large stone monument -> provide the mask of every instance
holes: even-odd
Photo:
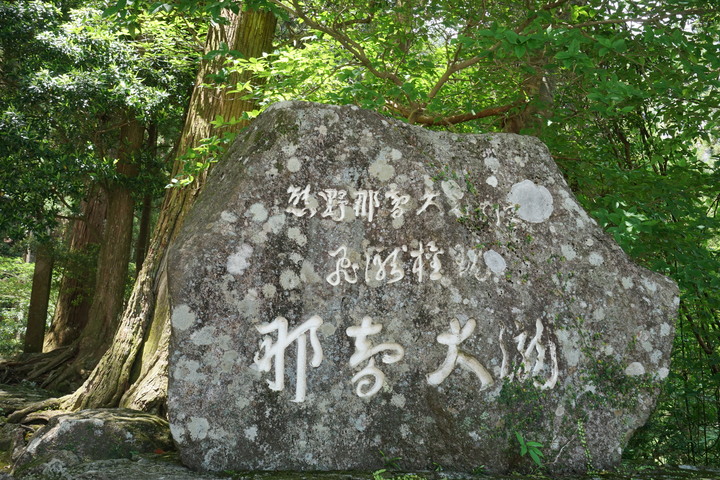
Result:
[[[467,135],[428,131],[355,108],[282,102],[271,107],[252,124],[213,171],[171,252],[169,282],[172,306],[172,340],[168,407],[172,432],[185,464],[201,470],[313,470],[378,469],[391,456],[406,469],[444,468],[469,471],[483,464],[491,472],[531,466],[529,458],[520,456],[519,438],[542,443],[545,463],[553,471],[608,467],[617,462],[631,433],[644,423],[654,405],[659,383],[668,374],[678,290],[670,280],[635,265],[579,206],[544,146],[534,138],[507,134]]]

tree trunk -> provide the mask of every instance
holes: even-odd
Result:
[[[169,306],[167,292],[166,258],[168,245],[176,235],[186,214],[204,184],[204,176],[200,176],[193,184],[183,189],[174,188],[167,191],[150,247],[111,347],[105,354],[82,387],[62,401],[63,408],[72,409],[119,406],[164,413],[167,387],[167,365],[169,338]],[[202,63],[196,80],[174,168],[175,173],[182,171],[182,156],[202,140],[219,132],[209,123],[219,114],[225,118],[240,117],[242,112],[255,108],[253,102],[241,99],[242,93],[231,94],[226,90],[202,87],[208,74],[218,69],[221,59]],[[249,10],[237,15],[225,11],[229,22],[225,25],[213,25],[207,36],[205,53],[218,49],[221,43],[241,52],[248,58],[257,56],[270,50],[277,20],[271,13]]]
[[[88,321],[78,340],[78,351],[75,358],[69,366],[44,382],[44,386],[51,389],[64,390],[68,387],[77,387],[73,382],[82,381],[95,366],[110,344],[115,333],[122,308],[131,250],[134,212],[134,202],[130,188],[121,182],[113,182],[106,188],[107,202],[107,210],[103,238],[98,255],[95,290],[88,314]],[[138,170],[136,160],[142,148],[144,132],[143,126],[135,119],[130,119],[120,130],[120,146],[118,150],[117,172],[121,177],[130,178],[136,175]]]
[[[45,338],[44,352],[47,352],[74,344],[87,323],[88,316],[95,284],[95,268],[88,265],[96,265],[96,249],[102,238],[102,232],[107,206],[105,191],[96,185],[89,189],[89,194],[82,206],[82,219],[74,221],[68,240],[69,257],[65,273],[61,281],[54,316],[49,330]]]
[[[503,131],[507,133],[523,133],[539,137],[551,116],[555,91],[555,80],[552,73],[546,68],[544,56],[534,58],[529,65],[535,69],[536,73],[525,78],[520,87],[528,101],[521,110],[512,115],[508,115],[503,122]]]
[[[143,198],[142,206],[140,216],[138,232],[135,249],[135,266],[136,278],[138,276],[148,250],[152,210],[152,202],[153,198],[150,193],[146,193]],[[148,135],[146,147],[146,153],[149,158],[155,159],[157,155],[158,127],[156,123],[152,123],[148,128]]]
[[[52,281],[53,259],[52,249],[49,243],[40,243],[37,249],[32,282],[32,286],[27,326],[25,333],[23,353],[37,353],[42,352],[46,320]]]
[[[136,279],[139,274],[147,254],[148,248],[152,210],[152,195],[146,194],[143,199],[139,224],[138,235],[135,248],[135,257]]]

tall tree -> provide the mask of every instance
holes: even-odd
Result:
[[[80,205],[80,217],[71,221],[66,240],[67,250],[64,268],[54,315],[48,332],[45,338],[44,351],[51,351],[62,348],[73,348],[75,342],[87,323],[93,293],[95,289],[96,254],[101,241],[107,206],[105,191],[95,184]]]
[[[120,129],[119,149],[116,170],[119,178],[105,187],[107,198],[106,219],[99,251],[94,293],[88,314],[88,321],[82,330],[79,338],[77,358],[72,362],[78,368],[92,369],[111,342],[117,327],[122,306],[132,243],[132,233],[134,210],[134,199],[127,181],[137,175],[140,152],[143,145],[144,129],[138,120],[130,117]],[[69,369],[57,377],[50,386],[58,385],[66,378],[76,373]]]
[[[150,192],[162,173],[140,148],[144,145],[145,126],[167,120],[162,135],[172,134],[173,115],[180,116],[186,87],[183,70],[193,54],[176,40],[164,38],[163,30],[177,31],[181,23],[167,18],[146,22],[146,32],[130,37],[125,30],[102,19],[100,10],[50,2],[0,3],[0,15],[4,20],[0,29],[1,65],[11,83],[0,85],[3,116],[15,145],[0,148],[1,173],[16,178],[2,194],[10,200],[0,206],[3,212],[18,208],[8,217],[30,232],[55,221],[61,216],[77,220],[70,239],[75,254],[87,248],[88,243],[98,243],[98,256],[94,274],[60,283],[71,291],[61,291],[61,305],[47,347],[61,347],[18,368],[18,372],[53,389],[70,389],[80,384],[112,340],[123,304],[131,243],[135,192],[143,187]],[[83,212],[78,207],[81,190],[89,192]],[[19,60],[20,51],[33,53],[24,63]],[[83,296],[79,305],[70,304],[79,294]],[[16,235],[26,234],[19,227]]]
[[[163,412],[165,407],[170,314],[167,293],[166,263],[167,245],[177,233],[187,212],[204,184],[204,174],[187,187],[170,189],[166,195],[147,256],[111,347],[82,387],[61,402],[62,407],[72,409],[119,405],[124,407]],[[219,88],[208,86],[208,75],[216,73],[224,64],[224,56],[210,55],[210,59],[204,61],[199,70],[187,117],[181,138],[174,169],[176,176],[183,171],[188,157],[195,158],[194,149],[200,146],[202,140],[223,135],[228,127],[215,121],[219,118],[241,119],[243,112],[257,108],[254,100],[246,98],[247,92],[237,90],[236,85],[250,81],[250,77],[241,75],[229,80],[230,86]],[[270,51],[276,26],[276,16],[269,12],[249,9],[242,12],[227,10],[223,11],[224,22],[215,24],[209,29],[205,49],[206,54],[228,48],[242,53],[244,58],[253,58]]]
[[[27,326],[25,334],[23,353],[38,353],[42,351],[50,294],[52,280],[53,260],[52,247],[48,241],[39,244],[36,251],[30,303]]]

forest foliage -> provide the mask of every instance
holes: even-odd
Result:
[[[118,179],[114,166],[118,148],[117,130],[127,113],[144,121],[162,126],[160,134],[171,144],[163,146],[166,154],[178,134],[198,55],[197,46],[189,39],[188,28],[179,19],[161,18],[147,19],[144,34],[132,37],[123,26],[110,23],[102,15],[101,5],[92,6],[78,2],[28,1],[0,3],[0,29],[2,81],[0,99],[0,183],[3,193],[0,205],[0,229],[10,238],[23,237],[27,231],[43,236],[61,217],[71,218],[79,213],[79,203],[91,182],[108,183]],[[167,183],[157,177],[164,157],[157,155],[141,163],[142,169],[131,187],[140,198],[145,191],[157,191]]]
[[[307,100],[338,104],[353,104],[430,128],[465,133],[510,132],[534,135],[546,143],[582,205],[636,261],[677,281],[682,292],[671,374],[664,387],[657,411],[633,439],[627,455],[645,461],[720,465],[720,186],[720,12],[714,0],[585,0],[579,1],[361,0],[252,0],[240,5],[231,1],[115,2],[108,7],[59,1],[0,2],[0,233],[16,242],[57,229],[58,222],[76,215],[89,183],[106,183],[116,178],[114,150],[118,149],[114,128],[128,113],[148,125],[159,124],[162,148],[143,163],[142,173],[130,181],[139,198],[149,192],[158,199],[165,184],[182,188],[216,160],[233,135],[210,139],[188,156],[184,170],[171,179],[166,159],[176,142],[207,22],[222,22],[222,9],[265,8],[279,17],[274,50],[259,58],[244,58],[226,45],[206,56],[226,60],[220,69],[206,80],[209,88],[226,83],[236,72],[252,72],[253,80],[230,86],[257,102],[258,108],[239,118],[215,118],[218,126],[254,118],[264,107],[281,100]]]
[[[18,352],[22,347],[22,340],[30,298],[33,265],[18,257],[0,257],[0,358]]]

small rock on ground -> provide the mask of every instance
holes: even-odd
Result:
[[[227,478],[192,471],[178,463],[171,462],[163,459],[141,457],[135,460],[121,459],[103,460],[75,465],[69,467],[59,464],[46,464],[44,471],[21,477],[25,480],[157,480],[219,480]],[[5,480],[1,476],[0,480]]]

